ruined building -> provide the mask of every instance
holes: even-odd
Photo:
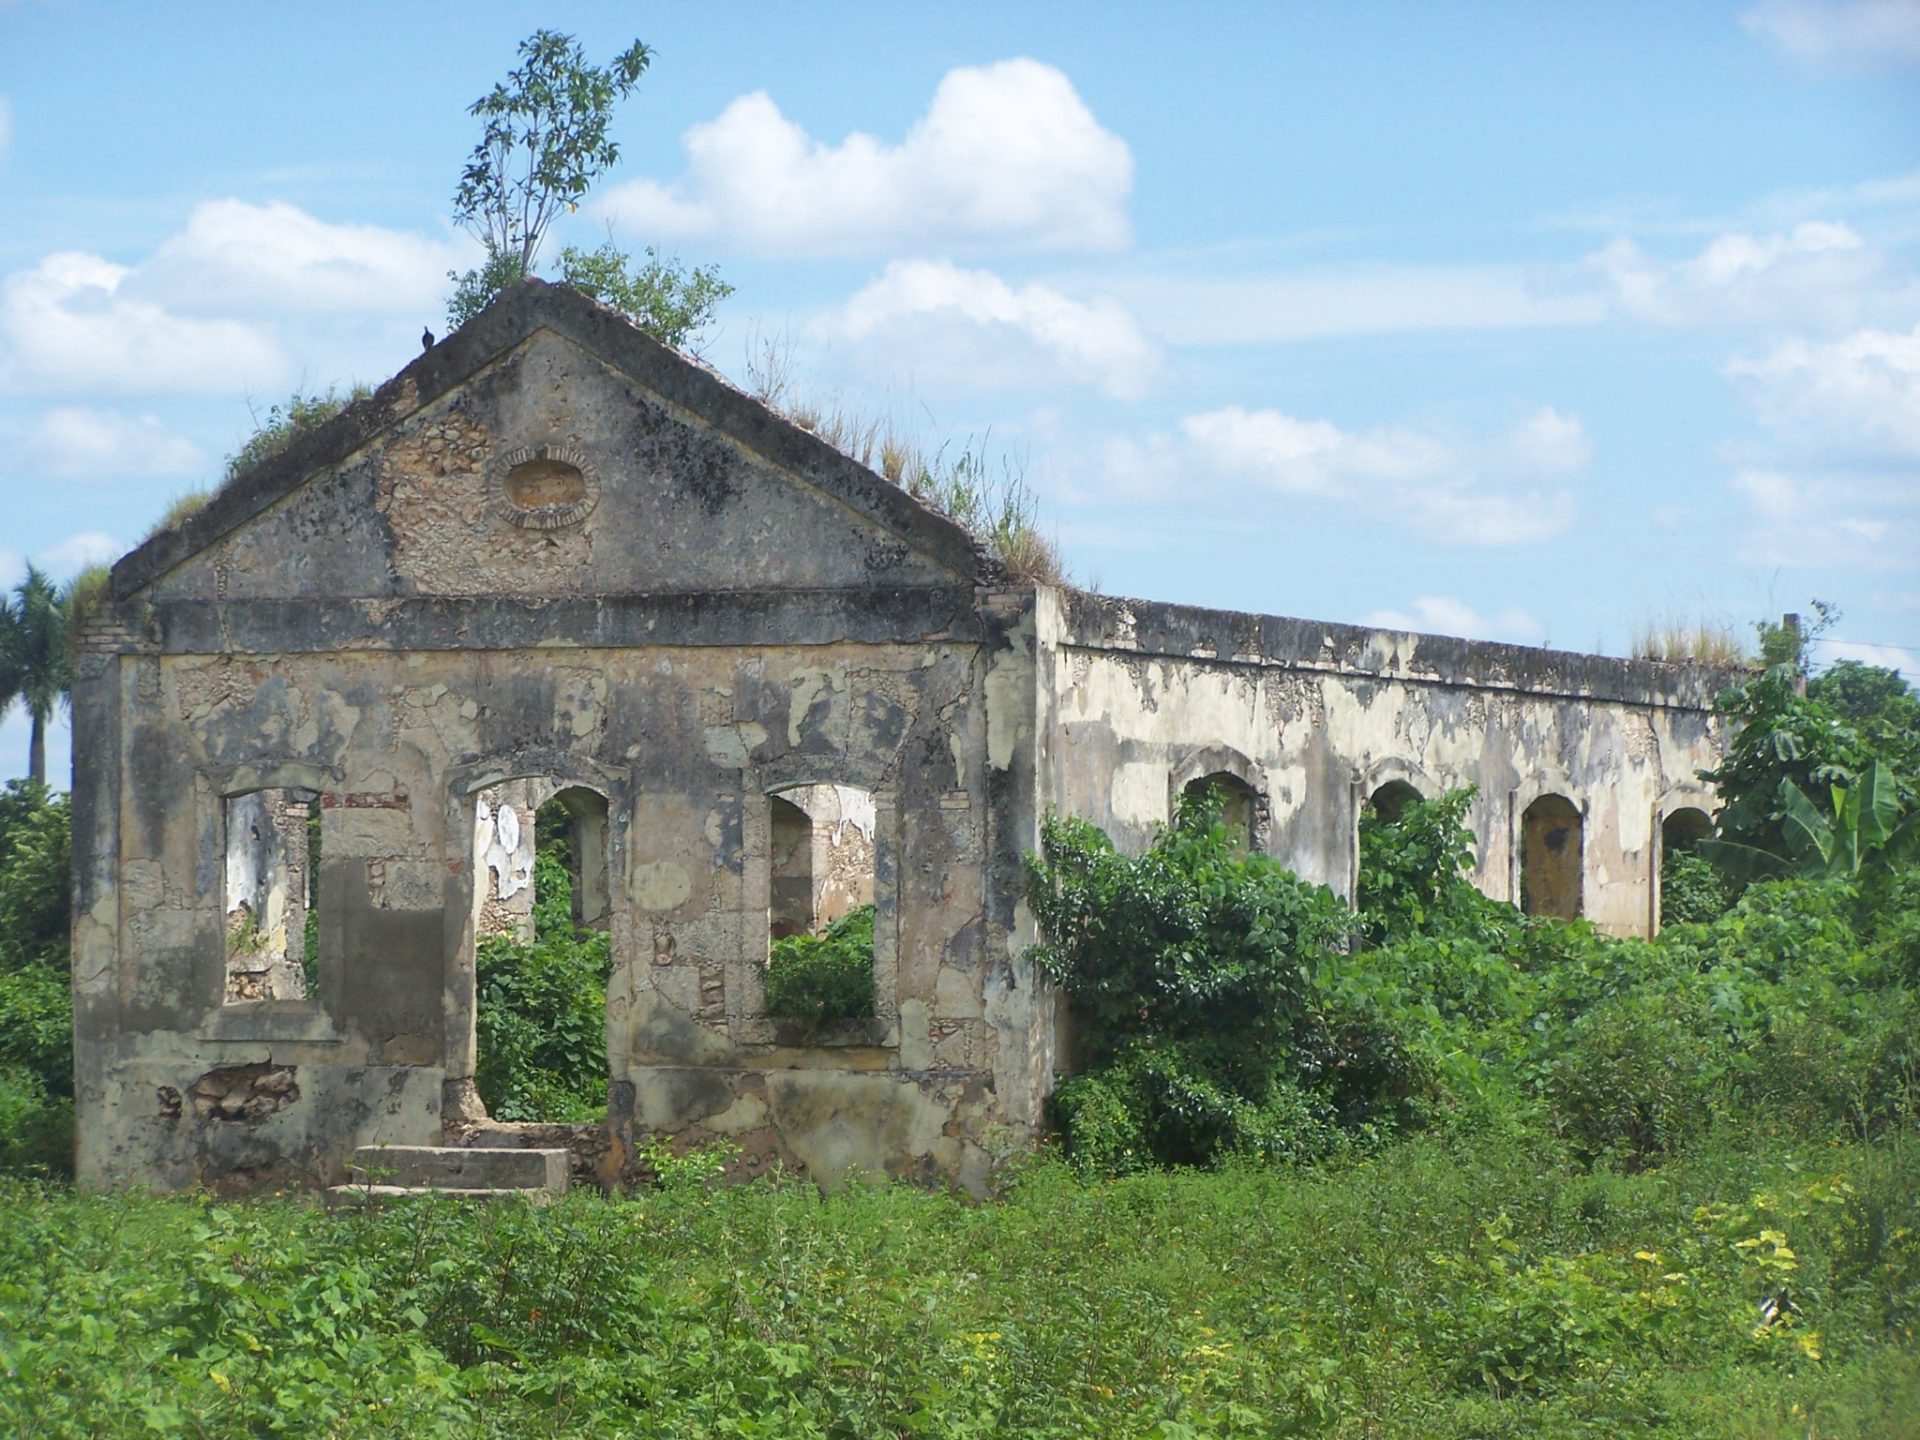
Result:
[[[1677,667],[1118,599],[1011,582],[961,528],[577,293],[528,281],[383,387],[119,561],[73,685],[79,1171],[85,1183],[291,1187],[338,1183],[358,1146],[437,1146],[487,1132],[475,1092],[476,936],[525,927],[532,880],[532,809],[552,796],[571,814],[576,920],[610,935],[608,1122],[572,1139],[578,1168],[614,1181],[648,1134],[734,1139],[748,1169],[777,1162],[834,1182],[852,1170],[982,1186],[992,1156],[1035,1132],[1057,1068],[1055,999],[1027,961],[1021,863],[1049,810],[1084,815],[1138,847],[1190,784],[1219,783],[1249,844],[1350,895],[1361,805],[1477,784],[1478,883],[1491,895],[1631,934],[1657,926],[1662,841],[1703,822],[1710,802],[1694,772],[1718,756],[1708,676]],[[767,1013],[762,978],[770,941],[870,901],[876,908],[873,1015],[820,1034]]]

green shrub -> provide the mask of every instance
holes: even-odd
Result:
[[[770,1015],[806,1021],[815,1029],[872,1018],[875,1012],[874,943],[875,906],[859,906],[817,933],[789,936],[771,942],[765,977],[766,1010]]]
[[[1067,1093],[1056,1107],[1072,1155],[1094,1169],[1117,1157],[1163,1164],[1203,1164],[1245,1147],[1289,1148],[1298,1107],[1280,1088],[1292,1084],[1301,1062],[1312,1072],[1329,1050],[1329,1030],[1308,1004],[1309,978],[1317,961],[1344,940],[1352,925],[1347,909],[1326,888],[1307,885],[1264,854],[1239,854],[1216,795],[1183,797],[1175,818],[1140,858],[1122,855],[1086,821],[1053,817],[1043,827],[1041,857],[1030,857],[1028,893],[1041,938],[1031,953],[1073,1006],[1076,1051],[1084,1075],[1103,1083]],[[1116,1103],[1130,1112],[1124,1124],[1113,1114]]]
[[[70,819],[67,798],[29,781],[11,781],[0,794],[0,1171],[65,1177],[72,1169],[73,1011],[69,972]]]
[[[478,945],[476,985],[478,993],[476,1083],[490,1116],[501,1121],[589,1122],[601,1118],[606,1110],[608,1069],[605,1039],[605,999],[611,964],[609,936],[603,932],[575,933],[572,917],[572,888],[563,847],[542,835],[535,862],[534,941],[525,943],[494,936]]]
[[[1704,857],[1689,851],[1670,849],[1663,855],[1661,869],[1660,916],[1662,925],[1711,922],[1726,912],[1733,900],[1732,887],[1718,869]]]
[[[71,873],[68,797],[26,780],[12,780],[0,794],[0,973],[34,965],[66,974]]]
[[[1356,902],[1369,943],[1378,944],[1422,934],[1464,929],[1484,921],[1491,905],[1467,879],[1475,863],[1474,838],[1466,820],[1477,791],[1471,786],[1451,791],[1436,800],[1412,800],[1391,820],[1368,805],[1364,808],[1358,825],[1360,854]]]

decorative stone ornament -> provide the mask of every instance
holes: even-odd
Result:
[[[495,463],[496,513],[516,527],[533,530],[554,530],[577,524],[593,510],[600,496],[596,468],[588,456],[572,448],[552,443],[510,450]]]

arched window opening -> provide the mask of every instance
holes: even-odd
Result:
[[[319,876],[322,811],[316,792],[278,787],[230,797],[223,804],[225,839],[223,902],[226,965],[222,1000],[229,1005],[271,1000],[304,1000],[317,993]]]
[[[1254,848],[1257,797],[1252,787],[1239,777],[1227,772],[1218,772],[1196,778],[1184,786],[1183,795],[1193,799],[1205,798],[1210,792],[1216,797],[1221,808],[1221,816],[1236,854],[1247,854]]]
[[[1689,852],[1702,840],[1711,838],[1714,824],[1706,811],[1695,807],[1686,807],[1675,810],[1665,818],[1661,827],[1663,854],[1676,854]]]
[[[803,1020],[819,1026],[871,1018],[875,1011],[876,807],[872,792],[852,786],[823,783],[793,786],[769,796],[769,859],[768,948],[765,980],[766,1012],[775,1018]]]
[[[1521,908],[1527,915],[1564,919],[1576,919],[1583,911],[1583,840],[1581,815],[1571,801],[1560,795],[1543,795],[1529,805],[1522,818],[1520,854],[1521,882]]]
[[[605,1043],[606,988],[611,968],[610,832],[607,800],[598,793],[548,776],[501,781],[474,796],[475,1086],[489,1117],[496,1122],[592,1122],[605,1114],[608,1072]]]
[[[1709,862],[1694,852],[1700,842],[1713,837],[1713,821],[1706,811],[1697,807],[1683,807],[1670,812],[1662,822],[1656,929],[1670,923],[1713,920],[1725,907],[1729,898],[1724,880]]]
[[[1405,814],[1409,806],[1420,801],[1424,797],[1413,785],[1405,780],[1396,779],[1387,781],[1374,790],[1368,802],[1374,815],[1385,824],[1397,824]]]

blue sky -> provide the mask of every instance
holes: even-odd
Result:
[[[1825,598],[1845,611],[1828,650],[1920,670],[1920,4],[1920,0],[1745,0],[1741,3],[919,6],[123,5],[0,0],[0,583],[33,559],[62,574],[135,543],[174,495],[210,482],[265,408],[294,390],[382,379],[413,356],[422,323],[442,330],[447,269],[473,253],[450,219],[450,193],[478,128],[465,112],[537,24],[576,33],[597,61],[642,38],[657,58],[616,123],[622,161],[550,243],[620,241],[719,265],[737,289],[698,348],[736,379],[773,343],[812,400],[886,416],[934,444],[983,446],[1026,477],[1077,578],[1115,593],[1624,653],[1637,626],[1666,617],[1738,624]],[[23,771],[27,728],[17,711],[0,721],[0,776]]]

